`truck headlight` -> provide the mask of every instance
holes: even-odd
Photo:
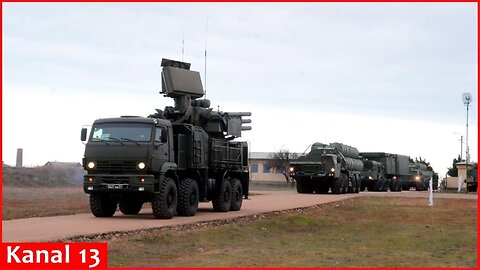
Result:
[[[292,167],[290,167],[289,171],[292,172],[294,171],[294,168]]]
[[[373,177],[371,176],[368,177],[369,180],[373,180]]]
[[[335,168],[331,168],[331,172],[334,173],[335,172]]]
[[[88,163],[87,166],[90,170],[91,169],[95,168],[95,163],[92,161]]]
[[[144,162],[140,162],[139,164],[138,162],[138,168],[141,170],[145,169],[146,166]]]
[[[420,177],[419,176],[415,176],[415,180],[420,180]]]

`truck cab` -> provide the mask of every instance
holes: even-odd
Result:
[[[169,169],[174,169],[175,167],[172,143],[173,139],[171,123],[167,120],[138,117],[122,117],[118,118],[99,119],[94,122],[86,144],[83,165],[87,173],[84,177],[84,192],[89,193],[115,190],[120,197],[121,193],[138,192],[151,192],[158,191],[158,179],[160,175]],[[82,132],[82,141],[87,141],[85,128]]]

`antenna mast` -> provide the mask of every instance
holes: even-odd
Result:
[[[205,59],[204,60],[204,76],[205,94],[204,99],[206,99],[207,95],[207,44],[208,26],[208,17],[206,21],[205,36],[205,51],[204,55]]]
[[[182,62],[184,62],[184,30],[182,30]]]

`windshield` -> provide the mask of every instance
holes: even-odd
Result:
[[[92,142],[107,141],[126,141],[147,142],[151,140],[152,132],[152,126],[148,124],[136,123],[101,123],[93,126],[92,131],[91,140]]]

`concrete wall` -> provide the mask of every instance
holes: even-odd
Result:
[[[447,179],[447,188],[450,189],[458,189],[458,177],[452,177],[448,176]],[[462,189],[465,190],[466,186],[466,184],[462,179]]]

